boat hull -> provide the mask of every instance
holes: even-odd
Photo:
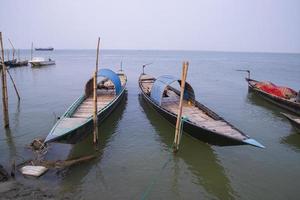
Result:
[[[85,138],[92,132],[93,128],[93,120],[91,119],[79,127],[59,137],[53,138],[52,140],[48,140],[47,143],[51,142],[55,142],[64,143],[73,144],[77,143]],[[115,100],[115,101],[102,111],[98,113],[98,123],[100,123],[104,121],[116,108],[124,98],[126,96],[126,92],[125,87],[123,90]]]
[[[19,61],[13,64],[9,65],[11,68],[24,66],[28,66],[28,61],[26,60],[24,61]]]
[[[283,113],[282,113],[289,121],[292,125],[294,127],[300,132],[300,122],[297,122],[296,118],[298,117],[289,114]],[[299,117],[298,119],[300,119]]]
[[[32,66],[33,67],[44,66],[51,65],[55,65],[55,61],[45,61],[35,62],[29,61],[29,62]]]
[[[282,108],[294,113],[298,115],[300,115],[300,103],[293,102],[273,95],[271,95],[267,93],[255,88],[249,81],[253,81],[258,82],[258,81],[251,79],[246,78],[246,80],[248,83],[248,87],[250,92],[252,92],[266,100]]]
[[[183,127],[184,132],[195,138],[207,143],[214,145],[221,146],[225,146],[242,145],[247,144],[242,141],[241,141],[231,138],[225,136],[209,130],[198,126],[193,124],[193,123],[188,122],[184,122]],[[149,106],[151,107],[174,126],[176,125],[177,116],[176,115],[165,110],[154,103],[148,95],[144,93],[140,86],[142,98],[146,101]]]

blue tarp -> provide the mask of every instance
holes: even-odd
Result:
[[[97,76],[105,77],[111,80],[113,83],[115,87],[116,95],[117,95],[121,92],[122,88],[121,82],[119,77],[116,73],[109,69],[100,69],[98,72]]]
[[[152,100],[159,105],[161,105],[162,97],[163,97],[163,93],[167,86],[177,81],[180,85],[181,84],[181,80],[179,78],[169,75],[164,75],[159,77],[155,80],[155,81],[152,87],[150,97],[151,95]],[[194,100],[195,98],[194,92],[192,87],[191,87],[189,83],[186,82],[185,85],[184,99],[189,100],[187,99],[191,99]]]

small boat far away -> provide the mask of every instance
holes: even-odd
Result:
[[[74,102],[67,110],[60,119],[54,126],[46,138],[44,143],[54,142],[58,142],[65,143],[74,144],[80,141],[87,136],[88,132],[90,134],[93,127],[93,79],[92,77],[86,84],[85,89],[85,93]],[[109,69],[100,69],[97,75],[100,79],[97,84],[97,106],[98,110],[97,114],[99,123],[106,119],[114,109],[118,106],[125,95],[125,89],[127,81],[127,78],[123,71],[116,73]]]
[[[262,148],[265,147],[245,134],[226,121],[207,107],[195,100],[195,96],[194,91],[190,84],[186,82],[183,105],[183,116],[187,117],[187,120],[183,124],[183,130],[193,137],[207,143],[220,146],[241,145],[246,144]],[[180,93],[179,91],[170,85],[175,82],[181,83],[181,79],[168,75],[164,75],[157,78],[157,79],[152,76],[142,73],[139,78],[139,85],[142,97],[146,100],[146,102],[167,120],[174,125],[176,124],[177,115],[179,107]]]
[[[49,47],[45,48],[35,48],[36,51],[52,51],[55,49],[52,47]]]
[[[296,129],[300,132],[300,117],[295,116],[290,114],[284,113],[280,113],[285,116]]]
[[[55,65],[55,61],[51,59],[50,58],[46,59],[42,57],[34,57],[33,59],[28,62],[32,65],[32,67],[42,66],[51,65]]]
[[[286,87],[278,86],[270,82],[264,81],[258,81],[250,78],[250,71],[248,70],[243,70],[248,72],[248,77],[245,78],[248,84],[249,90],[251,92],[253,92],[264,99],[282,108],[292,112],[298,115],[300,115],[300,93],[290,88]]]

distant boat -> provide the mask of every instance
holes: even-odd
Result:
[[[18,60],[18,61],[9,65],[11,68],[16,67],[27,66],[28,64],[28,60],[25,60],[21,61],[23,60]]]
[[[294,90],[289,88],[285,87],[276,86],[276,85],[270,82],[263,82],[255,80],[250,78],[250,71],[248,71],[249,75],[246,79],[250,91],[253,92],[259,96],[272,103],[282,108],[290,111],[298,115],[300,115],[300,94]]]
[[[194,91],[190,84],[186,83],[183,106],[183,111],[182,115],[187,117],[187,121],[184,121],[183,126],[183,130],[190,135],[195,138],[208,143],[221,146],[238,145],[246,144],[262,148],[265,147],[245,134],[226,121],[204,105],[195,100]],[[181,80],[175,77],[168,75],[164,75],[157,78],[157,79],[152,76],[142,73],[139,78],[139,85],[142,96],[150,106],[171,123],[175,126],[179,105],[180,92],[170,85],[175,82],[181,82]]]
[[[93,77],[86,84],[85,89],[85,93],[76,100],[67,110],[60,119],[54,126],[46,138],[44,143],[54,142],[58,142],[74,144],[86,137],[87,133],[91,132],[93,125]],[[107,118],[114,109],[118,106],[125,95],[125,88],[127,81],[127,77],[121,70],[118,74],[109,69],[100,69],[98,73],[98,77],[103,77],[100,81],[97,86],[97,95],[98,121],[100,122]]]
[[[300,131],[300,117],[295,116],[290,114],[284,113],[280,113],[282,114],[289,120],[292,125]]]
[[[33,66],[31,67],[42,66],[51,65],[55,65],[55,61],[49,58],[50,59],[46,59],[41,57],[35,57],[30,61],[28,62]]]
[[[13,65],[17,63],[17,59],[14,59],[5,61],[4,62],[5,65],[11,67],[9,66]]]
[[[52,51],[55,49],[52,47],[49,47],[45,48],[35,48],[36,51]]]

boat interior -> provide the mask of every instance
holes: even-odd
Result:
[[[216,117],[204,110],[207,110],[206,106],[205,109],[200,107],[201,105],[191,101],[185,100],[184,99],[183,104],[182,116],[187,117],[190,122],[200,127],[234,138],[241,140],[248,139],[231,125],[218,116]],[[169,86],[165,88],[165,89],[161,104],[161,107],[170,112],[177,115],[179,107],[180,95],[177,90]],[[149,75],[145,74],[140,76],[140,81],[141,87],[144,93],[146,93],[150,98],[151,89],[156,79]]]
[[[115,89],[114,85],[111,80],[103,77],[98,77],[97,92],[97,107],[98,111],[99,111],[109,104],[116,96]],[[71,117],[74,118],[87,118],[91,116],[93,112],[93,93],[89,93],[85,99],[75,111],[72,115]],[[122,88],[125,86],[126,82],[126,77],[124,73],[118,73],[121,82]]]
[[[61,121],[56,128],[56,132],[52,134],[58,135],[65,130],[86,122],[87,118],[91,117],[94,109],[93,92],[90,91],[85,97],[83,101],[79,105],[68,117],[64,117]],[[102,77],[98,77],[97,92],[97,108],[98,112],[110,103],[116,96],[116,94],[114,86],[111,80]],[[125,87],[125,86],[127,79],[125,74],[123,73],[117,73],[119,77],[121,82],[122,88]],[[92,87],[93,83],[93,79],[90,79],[87,84],[88,85],[89,83],[89,87]]]

